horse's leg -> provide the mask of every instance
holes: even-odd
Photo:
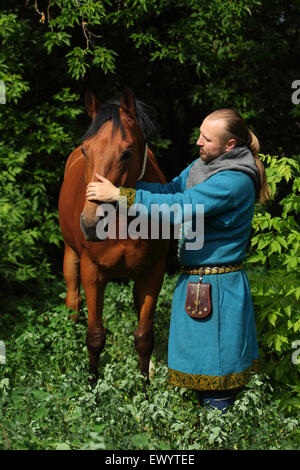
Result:
[[[133,293],[135,306],[139,313],[139,321],[138,326],[134,334],[135,340],[135,347],[139,356],[140,370],[145,377],[146,384],[149,384],[149,364],[154,345],[153,324],[154,317],[157,300],[163,282],[164,274],[164,259],[155,265],[146,273],[134,282]]]
[[[81,257],[81,279],[86,297],[88,312],[88,326],[86,336],[86,342],[89,355],[89,381],[91,386],[94,387],[98,378],[98,366],[100,354],[104,347],[105,343],[106,333],[102,321],[102,315],[104,292],[107,282],[99,273],[98,266],[94,264],[84,251]]]
[[[78,317],[80,306],[82,302],[82,298],[80,294],[80,257],[69,245],[65,243],[65,247],[63,265],[63,270],[65,282],[67,287],[66,306],[77,312],[71,315],[70,318],[74,321],[76,321]]]

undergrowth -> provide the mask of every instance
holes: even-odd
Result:
[[[85,306],[78,322],[74,325],[69,319],[69,310],[64,306],[65,286],[60,281],[54,286],[46,288],[40,298],[22,298],[16,303],[14,316],[11,312],[3,313],[0,318],[0,337],[6,343],[6,364],[0,364],[0,449],[49,449],[108,449],[121,450],[144,449],[189,450],[228,449],[299,449],[299,421],[296,415],[288,414],[281,409],[279,393],[273,390],[269,378],[265,375],[254,375],[247,386],[239,395],[234,407],[223,416],[218,410],[199,408],[193,391],[169,386],[167,382],[167,343],[172,294],[178,276],[166,276],[158,302],[155,323],[155,334],[156,344],[152,358],[155,368],[148,391],[148,400],[142,389],[142,378],[138,370],[138,360],[134,347],[133,332],[138,325],[131,295],[132,283],[109,283],[105,296],[104,320],[107,331],[106,345],[99,364],[100,378],[95,389],[91,390],[87,384],[88,368],[87,349],[85,343],[87,311]]]

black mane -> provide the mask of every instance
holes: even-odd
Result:
[[[94,119],[81,139],[84,140],[95,135],[104,123],[111,120],[113,124],[112,136],[119,129],[121,130],[123,138],[125,138],[125,131],[121,121],[119,112],[120,102],[117,100],[110,100],[102,104]],[[136,119],[147,141],[153,139],[157,135],[156,112],[152,107],[139,100],[136,100]]]

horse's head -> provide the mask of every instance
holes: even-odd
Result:
[[[137,118],[137,103],[133,94],[130,90],[126,90],[120,98],[120,102],[111,101],[101,105],[90,92],[86,97],[86,105],[88,113],[93,120],[83,139],[81,149],[85,159],[85,184],[96,180],[96,172],[108,179],[116,186],[134,187],[143,171],[144,158],[147,151],[146,133],[143,127],[143,120]],[[96,226],[100,218],[95,214],[100,203],[86,200],[81,217],[80,224],[86,239],[90,241],[99,241],[96,235]]]

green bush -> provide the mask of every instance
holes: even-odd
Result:
[[[47,13],[42,11],[42,2],[27,2],[12,9],[11,0],[4,0],[0,16],[0,80],[6,84],[6,105],[0,104],[0,160],[1,174],[0,197],[0,259],[1,297],[0,338],[7,341],[8,361],[1,371],[1,432],[3,448],[108,448],[120,445],[126,448],[186,448],[194,445],[227,448],[259,447],[259,438],[264,448],[296,448],[293,418],[286,418],[281,409],[292,414],[298,411],[300,398],[299,367],[292,359],[299,336],[299,159],[291,156],[298,141],[299,106],[292,105],[290,84],[299,71],[297,21],[300,6],[295,3],[247,1],[177,2],[136,1],[114,2],[84,0],[77,2],[52,1]],[[105,303],[105,316],[109,332],[106,350],[101,359],[102,381],[93,393],[86,386],[87,358],[84,321],[74,326],[68,322],[68,311],[54,298],[66,289],[55,279],[61,274],[62,241],[57,218],[57,200],[67,157],[77,144],[88,123],[84,117],[83,92],[92,85],[101,99],[116,95],[128,84],[142,98],[157,109],[165,138],[154,147],[155,151],[164,148],[163,169],[178,173],[192,156],[187,142],[192,128],[215,107],[236,106],[259,136],[266,150],[283,156],[262,155],[275,198],[264,206],[256,205],[249,254],[244,267],[249,275],[255,310],[262,369],[275,389],[271,395],[267,390],[267,378],[256,377],[235,408],[237,418],[229,414],[224,428],[218,415],[195,411],[195,400],[190,392],[168,389],[165,379],[169,312],[175,278],[167,276],[157,307],[155,334],[157,339],[155,348],[156,374],[149,390],[150,403],[144,403],[133,345],[134,315],[128,286],[111,286]],[[115,410],[115,426],[110,426],[109,407]],[[44,287],[49,278],[53,283],[52,291]],[[160,426],[155,426],[151,417],[154,413]],[[252,420],[258,439],[250,428]],[[239,430],[238,418],[246,431]],[[33,298],[20,297],[25,292]]]
[[[166,349],[172,294],[178,276],[166,275],[158,305],[155,324],[156,345],[153,356],[155,368],[148,391],[148,400],[142,389],[142,378],[138,370],[138,360],[134,347],[133,333],[138,323],[131,298],[132,284],[109,284],[105,295],[104,321],[107,332],[107,341],[104,352],[100,357],[100,378],[95,389],[91,390],[87,384],[88,368],[88,357],[85,343],[86,321],[87,312],[85,306],[78,323],[74,324],[69,319],[69,310],[62,304],[65,290],[62,282],[44,290],[42,299],[19,299],[14,317],[4,313],[0,318],[1,336],[6,331],[5,339],[7,352],[6,365],[1,365],[0,394],[0,449],[153,449],[195,450],[216,449],[294,449],[299,448],[298,419],[284,414],[266,376],[254,375],[245,390],[240,393],[234,407],[224,416],[217,410],[199,409],[194,391],[169,386],[167,382]]]
[[[299,299],[300,295],[299,276],[300,248],[300,237],[299,216],[300,206],[299,187],[300,183],[299,164],[296,158],[282,158],[260,155],[267,166],[267,178],[277,204],[272,201],[264,206],[257,205],[253,222],[253,231],[249,256],[246,260],[246,269],[250,279],[251,290],[254,302],[262,368],[275,382],[285,387],[281,397],[283,405],[289,408],[294,407],[300,408],[299,367],[292,359],[294,342],[299,340],[300,320]],[[280,196],[280,187],[284,183],[290,187],[288,195]]]
[[[2,133],[7,132],[13,136],[18,128],[18,133],[15,138],[0,142],[0,159],[1,175],[0,198],[0,226],[1,240],[0,245],[1,251],[0,274],[2,278],[9,282],[18,283],[29,279],[42,280],[51,277],[51,264],[48,253],[51,246],[62,247],[62,239],[59,228],[57,213],[58,190],[63,174],[66,157],[72,147],[72,128],[63,124],[66,117],[71,123],[82,110],[77,105],[78,96],[65,89],[37,108],[26,112],[12,114],[10,110],[4,109],[1,114],[0,129]],[[60,155],[61,161],[57,168],[53,155]]]

